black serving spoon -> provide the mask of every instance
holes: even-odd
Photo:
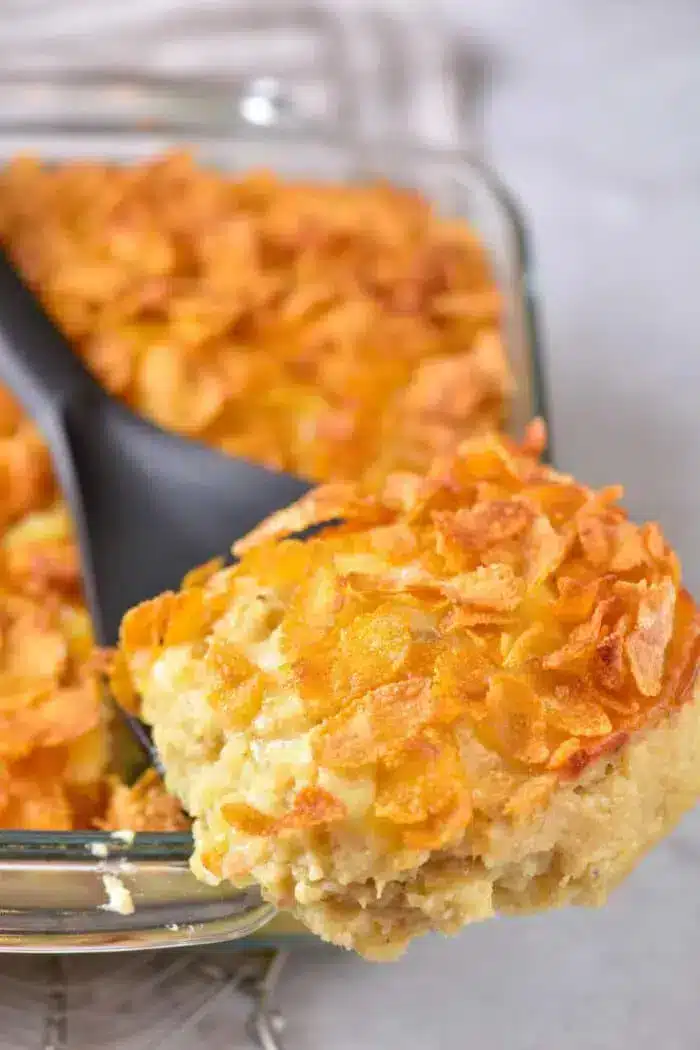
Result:
[[[56,473],[74,523],[80,552],[86,599],[98,644],[114,645],[122,615],[136,603],[178,585],[189,568],[230,550],[230,545],[270,513],[301,497],[311,486],[297,477],[219,453],[195,441],[182,439],[158,428],[111,398],[92,377],[0,249],[0,376],[41,430],[51,452]]]

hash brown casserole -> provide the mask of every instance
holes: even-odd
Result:
[[[385,185],[325,185],[280,181],[266,171],[234,176],[206,170],[182,152],[127,166],[77,161],[48,166],[30,157],[18,157],[0,172],[0,242],[95,376],[111,393],[162,426],[229,452],[323,480],[425,466],[434,453],[501,423],[512,383],[500,336],[500,301],[483,247],[466,224],[440,218],[419,194]],[[0,612],[10,634],[0,672],[1,762],[0,827],[65,830],[93,825],[171,831],[187,824],[150,773],[132,792],[108,776],[109,730],[99,708],[98,669],[93,662],[76,550],[46,449],[30,421],[0,387]],[[20,640],[26,657],[20,669],[15,655]]]
[[[152,725],[169,784],[195,819],[193,869],[203,880],[259,883],[266,897],[294,913],[321,937],[377,960],[399,955],[411,938],[429,930],[451,931],[493,914],[574,903],[599,904],[649,847],[671,828],[700,792],[700,697],[695,685],[700,639],[699,612],[681,584],[680,566],[657,524],[634,525],[618,505],[619,487],[592,490],[538,462],[544,429],[535,423],[523,448],[496,438],[476,439],[423,474],[395,473],[375,487],[350,483],[325,485],[269,519],[233,549],[241,560],[229,568],[213,562],[188,575],[179,593],[166,593],[126,614],[113,673],[114,691]],[[322,528],[308,540],[290,536],[314,524]]]

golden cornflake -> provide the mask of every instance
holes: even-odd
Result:
[[[666,650],[672,636],[676,593],[672,580],[667,578],[659,583],[648,584],[641,594],[636,622],[626,641],[626,649],[632,672],[640,692],[647,697],[657,696],[661,690]]]
[[[320,730],[316,747],[319,763],[331,768],[353,768],[375,763],[379,759],[401,748],[402,742],[430,723],[435,707],[428,679],[411,679],[379,687],[360,698],[340,714],[329,720]]]
[[[593,737],[604,736],[612,732],[613,724],[601,704],[591,697],[586,695],[585,690],[578,690],[560,685],[545,701],[547,720],[554,727],[573,737]]]
[[[486,700],[486,717],[489,729],[493,731],[498,746],[504,754],[528,765],[537,765],[545,762],[549,755],[546,739],[547,722],[544,703],[531,686],[526,682],[511,676],[500,674],[493,678]]]
[[[524,582],[517,577],[510,566],[506,565],[483,566],[471,573],[454,576],[449,582],[443,585],[443,592],[452,600],[474,606],[485,611],[508,612],[517,608],[521,601],[525,592]]]

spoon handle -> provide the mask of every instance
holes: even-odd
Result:
[[[44,428],[64,415],[69,407],[88,398],[93,400],[105,397],[104,393],[44,311],[39,302],[17,274],[4,251],[0,250],[0,376],[38,425]]]

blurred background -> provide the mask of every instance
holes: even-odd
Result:
[[[360,129],[382,134],[398,130],[432,144],[466,146],[490,160],[520,200],[532,237],[558,466],[593,484],[623,481],[634,516],[661,517],[684,559],[689,584],[700,589],[698,450],[700,446],[700,298],[696,286],[700,256],[700,7],[696,0],[407,0],[243,4],[224,0],[5,0],[0,7],[0,65],[3,75],[64,72],[155,73],[234,84],[260,77],[270,105],[287,105],[343,134]],[[659,849],[601,914],[571,913],[485,925],[447,943],[425,940],[398,965],[381,969],[329,950],[292,956],[278,998],[288,1021],[287,1046],[341,1050],[469,1046],[540,1050],[564,1044],[572,1050],[617,1050],[628,1046],[688,1050],[697,1046],[697,957],[700,946],[700,821],[696,816]],[[168,1046],[206,1046],[238,1045],[230,995],[217,1020],[183,984],[178,993],[180,1042],[168,1035]],[[166,1037],[135,1014],[130,1036],[99,1044],[94,1029],[72,1036],[38,1027],[31,1046],[161,1046]],[[0,959],[0,1047],[30,1046],[1,1022],[19,1007],[12,965]],[[119,980],[120,992],[93,994],[100,1002],[129,1001],[130,967],[110,971],[103,961],[95,971],[82,964],[81,981]]]

